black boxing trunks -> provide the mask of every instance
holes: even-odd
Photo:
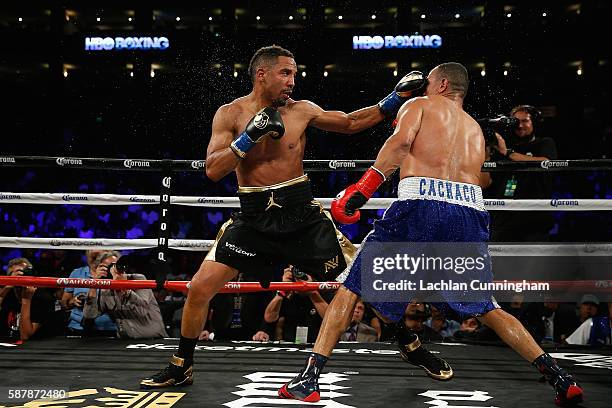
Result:
[[[260,281],[267,279],[261,275],[273,269],[277,266],[290,264],[312,276],[314,280],[323,281],[332,280],[344,271],[356,249],[345,236],[336,229],[330,215],[313,197],[310,182],[307,176],[303,176],[271,186],[253,187],[239,187],[238,194],[240,200],[241,210],[222,226],[213,246],[205,259],[227,265],[253,276]]]

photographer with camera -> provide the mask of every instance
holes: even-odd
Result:
[[[542,115],[535,107],[528,105],[518,105],[511,110],[509,117],[502,117],[479,121],[484,130],[487,148],[491,155],[491,160],[531,161],[557,160],[556,144],[552,138],[540,136],[537,132],[542,120]],[[492,213],[491,241],[501,242],[506,241],[540,242],[549,240],[548,232],[553,226],[552,214],[539,212],[525,212],[499,211]],[[486,193],[488,198],[521,199],[551,199],[553,184],[550,175],[527,172],[515,172],[505,173],[491,173],[492,180]]]
[[[299,328],[307,328],[306,342],[310,343],[314,343],[318,334],[321,323],[327,309],[328,303],[331,299],[325,300],[318,291],[304,292],[289,292],[277,291],[275,295],[266,308],[264,314],[264,321],[269,324],[276,323],[275,340],[280,340],[294,342],[300,337],[297,332]],[[282,282],[290,282],[303,281],[312,282],[312,277],[292,266],[289,266],[283,270]]]
[[[0,336],[8,338],[13,341],[50,337],[61,334],[64,326],[63,315],[58,298],[55,295],[56,290],[49,288],[39,288],[28,286],[19,287],[11,286],[6,286],[0,289]],[[7,275],[14,276],[36,276],[36,272],[27,258],[15,258],[10,260],[7,266]]]
[[[88,290],[83,309],[83,319],[94,319],[103,313],[108,313],[117,326],[117,335],[122,338],[158,338],[167,336],[159,306],[151,289],[121,290],[92,288]],[[126,274],[128,265],[122,262],[115,252],[106,252],[98,255],[94,263],[95,269],[91,276],[95,279],[133,280],[145,280],[145,276],[141,274]]]

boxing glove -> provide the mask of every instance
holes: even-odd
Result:
[[[404,76],[397,84],[394,89],[395,90],[378,103],[378,107],[385,116],[390,117],[394,117],[397,113],[404,102],[410,98],[423,95],[427,85],[427,80],[422,72],[418,71],[412,71]]]
[[[351,224],[357,222],[360,218],[360,213],[359,208],[361,208],[385,180],[384,174],[374,167],[370,167],[357,183],[349,186],[344,190],[338,194],[331,204],[331,213],[334,219],[343,224]]]
[[[269,135],[272,139],[278,139],[282,137],[285,131],[283,122],[280,114],[275,108],[267,107],[258,112],[249,122],[243,132],[231,143],[230,147],[239,158],[245,158],[248,151],[263,140],[264,137]]]

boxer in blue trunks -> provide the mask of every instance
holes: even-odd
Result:
[[[361,293],[361,277],[364,248],[379,242],[457,242],[476,243],[484,255],[487,250],[489,216],[485,210],[480,187],[481,169],[485,157],[484,138],[479,125],[462,109],[469,82],[467,70],[459,63],[446,63],[438,66],[429,73],[427,86],[424,95],[407,101],[398,112],[395,130],[382,147],[374,164],[357,183],[345,188],[332,203],[332,216],[341,223],[354,223],[360,219],[359,210],[386,179],[399,168],[398,200],[387,209],[381,220],[375,222],[373,231],[365,238],[359,253],[345,272],[348,276],[328,308],[315,345],[302,371],[279,390],[279,397],[315,402],[320,399],[318,378],[342,332],[348,327],[354,306]],[[582,390],[571,376],[543,351],[517,319],[500,309],[489,295],[463,302],[450,299],[436,307],[450,308],[464,316],[474,316],[496,332],[498,336],[540,371],[555,389],[557,405],[572,405],[582,401]],[[401,355],[404,360],[430,370],[429,375],[438,379],[448,379],[453,376],[450,367],[439,365],[436,372],[430,371],[436,367],[429,354],[418,353],[422,348],[416,334],[406,332],[399,338]],[[373,304],[380,317],[389,322],[400,320],[410,299],[404,302],[382,302]],[[482,281],[493,281],[489,263],[478,278]]]

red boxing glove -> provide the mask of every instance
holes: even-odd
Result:
[[[357,222],[360,218],[360,213],[359,208],[361,208],[385,180],[384,174],[374,167],[370,167],[358,182],[349,186],[338,194],[331,204],[331,213],[334,219],[343,224],[351,224]]]

